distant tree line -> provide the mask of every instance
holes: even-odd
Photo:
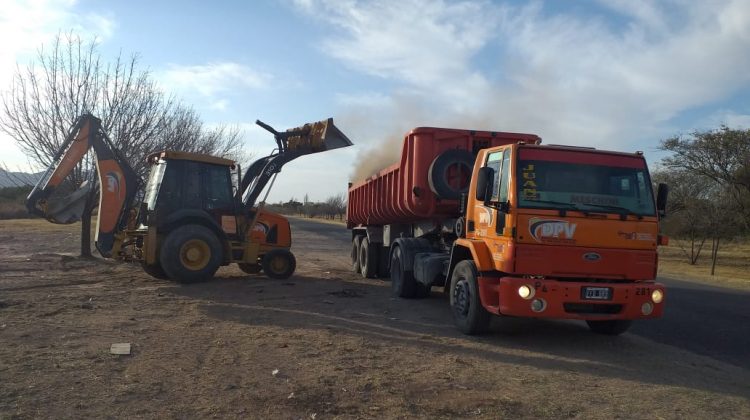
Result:
[[[750,234],[750,130],[732,129],[722,126],[717,130],[696,131],[686,136],[677,136],[661,141],[660,150],[671,153],[661,160],[659,169],[653,172],[654,182],[665,182],[671,187],[667,211],[668,215],[663,224],[663,231],[672,237],[685,240],[686,245],[680,244],[690,264],[696,264],[708,245],[711,262],[711,274],[714,274],[720,245],[728,240],[746,237]]]
[[[324,201],[318,202],[311,202],[306,194],[302,202],[292,198],[286,202],[278,202],[267,206],[270,210],[289,215],[297,215],[312,218],[322,218],[330,220],[338,219],[343,220],[346,210],[346,197],[344,193],[340,193],[329,197]]]

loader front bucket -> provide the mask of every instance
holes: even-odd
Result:
[[[329,119],[307,124],[303,126],[287,130],[285,134],[290,135],[286,138],[288,151],[294,151],[300,154],[305,154],[316,153],[349,146],[353,145],[350,139],[335,126],[332,118]]]

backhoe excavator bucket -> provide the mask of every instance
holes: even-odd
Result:
[[[61,224],[69,224],[77,222],[81,220],[82,216],[88,196],[92,189],[91,185],[86,180],[76,191],[64,197],[50,197],[44,201],[44,206],[46,207],[45,218],[52,223]]]
[[[286,130],[287,138],[287,151],[297,151],[300,155],[321,152],[344,147],[351,146],[352,142],[334,125],[332,117],[328,119],[303,125],[304,126]]]

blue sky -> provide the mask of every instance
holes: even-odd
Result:
[[[175,94],[199,111],[207,123],[237,124],[244,129],[247,149],[259,155],[271,152],[273,140],[252,124],[258,118],[281,129],[329,117],[357,144],[353,148],[302,158],[287,165],[271,193],[271,202],[308,195],[317,201],[344,191],[361,161],[368,172],[397,158],[402,134],[415,126],[437,126],[537,133],[548,143],[580,145],[627,151],[644,150],[652,163],[660,157],[655,149],[660,139],[725,124],[735,127],[750,128],[750,3],[745,0],[700,2],[684,0],[501,1],[335,1],[331,0],[181,1],[4,0],[0,6],[0,90],[7,89],[16,64],[27,65],[39,44],[48,43],[58,31],[74,30],[86,37],[98,37],[104,58],[137,53],[164,89]],[[1,160],[14,169],[27,162],[14,148],[13,140],[0,133]]]

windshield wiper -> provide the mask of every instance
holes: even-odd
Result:
[[[639,220],[643,218],[643,215],[636,213],[629,209],[625,207],[610,205],[598,204],[588,203],[584,205],[596,207],[616,212],[620,215],[622,220],[626,219],[627,215],[632,215],[636,216]]]
[[[548,204],[560,206],[566,206],[563,208],[554,208],[559,211],[560,217],[565,217],[567,210],[579,211],[585,214],[583,215],[588,215],[587,211],[582,209],[574,203],[563,202],[550,200],[525,200],[529,203],[535,203]]]

